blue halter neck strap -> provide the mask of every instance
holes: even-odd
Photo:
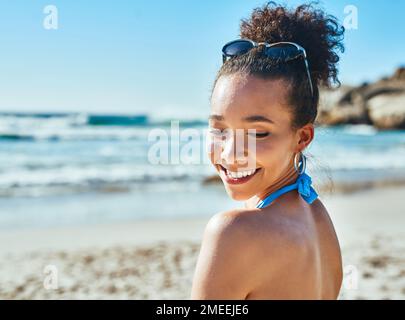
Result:
[[[318,195],[311,185],[312,183],[311,177],[304,172],[298,175],[298,177],[295,183],[285,186],[279,189],[272,193],[262,200],[257,204],[256,208],[263,208],[269,205],[277,198],[283,194],[295,189],[297,189],[299,193],[306,202],[310,204],[318,197]]]

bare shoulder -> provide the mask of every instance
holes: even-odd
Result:
[[[264,241],[265,245],[269,248],[275,249],[279,245],[284,245],[288,244],[290,246],[297,245],[297,249],[302,248],[302,244],[305,244],[304,238],[308,236],[307,228],[303,228],[303,222],[287,214],[275,206],[264,211],[257,209],[237,209],[218,213],[211,217],[207,225],[206,230],[212,235],[220,236],[224,238],[230,237],[233,241],[242,241],[245,243],[246,240],[257,245]]]
[[[206,226],[193,282],[191,299],[228,299],[242,299],[260,297],[277,297],[284,296],[285,292],[304,292],[295,290],[294,286],[302,281],[302,274],[308,274],[310,267],[307,261],[314,261],[313,252],[307,230],[303,224],[274,206],[271,210],[249,209],[238,209],[218,213],[211,217]],[[310,276],[305,279],[311,281]]]
[[[251,290],[251,278],[249,275],[252,268],[251,264],[254,256],[254,244],[248,236],[249,232],[243,212],[239,210],[231,210],[233,211],[221,212],[211,217],[206,226],[194,276],[191,297],[193,299],[244,299]]]
[[[234,210],[220,213],[212,217],[207,227],[219,238],[224,250],[228,252],[228,257],[232,256],[235,265],[239,265],[241,271],[245,270],[250,277],[245,280],[249,283],[250,293],[262,287],[264,283],[270,284],[274,288],[280,286],[283,290],[288,288],[288,279],[294,282],[301,281],[302,274],[311,270],[312,261],[316,261],[316,255],[313,244],[314,243],[313,234],[308,228],[303,221],[288,214],[284,207],[272,206],[266,210],[248,209]]]
[[[235,209],[228,211],[220,212],[211,217],[206,226],[203,241],[211,243],[225,251],[226,251],[228,256],[234,254],[239,257],[246,258],[248,254],[251,258],[256,247],[255,238],[255,227],[254,210],[240,209]]]
[[[229,297],[239,299],[284,298],[309,298],[334,297],[340,284],[340,253],[333,226],[326,209],[320,200],[314,201],[312,205],[308,205],[300,200],[296,201],[294,194],[290,194],[286,199],[264,209],[239,209],[221,212],[211,217],[206,226],[195,279],[194,297]]]
[[[311,247],[313,233],[309,231],[302,221],[296,219],[282,212],[277,207],[269,208],[266,212],[257,209],[239,209],[218,213],[211,218],[207,225],[207,232],[209,236],[221,241],[223,246],[230,245],[226,250],[233,250],[240,255],[246,255],[242,258],[248,258],[257,265],[261,263],[269,269],[268,261],[271,260],[271,266],[277,269],[281,265],[285,263],[291,263],[293,259],[297,260],[308,255]],[[240,253],[242,248],[245,253]]]
[[[207,224],[206,229],[209,232],[216,235],[224,237],[232,237],[235,241],[240,236],[242,241],[244,236],[249,236],[249,232],[251,232],[252,225],[254,220],[254,210],[242,209],[236,209],[232,210],[220,212],[211,217]]]

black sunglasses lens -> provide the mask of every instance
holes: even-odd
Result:
[[[240,41],[236,41],[226,45],[223,48],[223,53],[227,56],[235,56],[244,54],[253,48],[254,46],[251,42],[242,40]]]
[[[298,58],[298,57],[303,55],[302,52],[292,45],[281,44],[279,45],[275,45],[267,48],[266,51],[266,55],[271,58],[277,59],[281,59],[285,61],[286,61]]]

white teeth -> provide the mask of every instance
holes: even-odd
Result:
[[[256,169],[251,169],[253,170],[244,171],[234,172],[227,170],[226,169],[226,174],[230,177],[234,179],[236,179],[248,176],[254,174],[256,171]]]

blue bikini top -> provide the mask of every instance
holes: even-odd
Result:
[[[295,189],[297,189],[299,193],[306,202],[310,204],[318,197],[318,195],[311,185],[312,181],[310,176],[303,172],[298,177],[295,183],[285,186],[279,189],[272,193],[262,200],[257,204],[256,208],[263,208],[269,205],[277,198],[283,194]]]

